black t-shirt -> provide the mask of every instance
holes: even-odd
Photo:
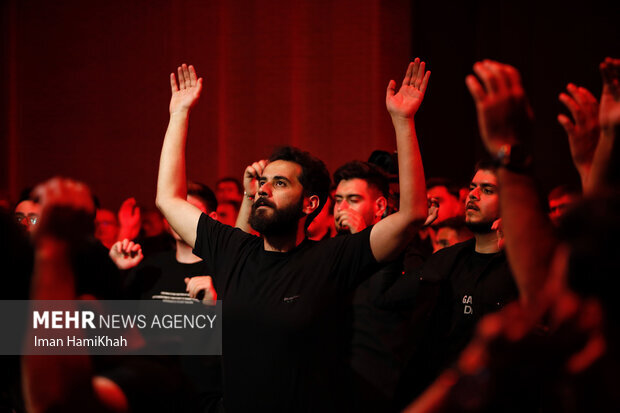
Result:
[[[177,262],[175,251],[166,251],[151,256],[147,258],[133,271],[128,274],[127,286],[128,294],[131,298],[140,299],[154,299],[168,301],[181,301],[190,299],[186,289],[186,285],[184,281],[186,277],[202,276],[211,275],[212,270],[205,260],[190,264]]]
[[[343,306],[346,306],[346,295],[378,268],[370,248],[369,236],[371,228],[354,235],[340,237],[318,242],[306,240],[288,253],[265,251],[262,239],[222,224],[203,214],[199,221],[194,253],[213,264],[215,287],[223,304],[224,404],[227,412],[244,411],[332,411],[345,406],[339,396],[340,374],[344,370],[343,353],[347,345],[342,326]]]
[[[151,299],[158,300],[173,304],[192,300],[186,290],[185,278],[190,277],[211,275],[212,269],[205,260],[190,264],[178,262],[175,251],[165,251],[145,258],[142,263],[127,275],[127,294],[130,298],[147,300]],[[211,411],[221,398],[222,387],[221,368],[221,356],[213,356],[145,357],[141,363],[153,363],[156,367],[160,359],[164,359],[168,364],[168,368],[175,369],[175,380],[183,380],[183,385],[178,387],[182,388],[183,392],[177,391],[175,406],[175,410],[180,412]],[[122,388],[132,394],[134,405],[149,406],[148,402],[141,397],[143,388],[138,385],[136,389],[131,380],[124,380]],[[160,405],[158,411],[169,410]],[[121,374],[121,378],[126,377]]]
[[[432,347],[436,353],[437,368],[443,368],[454,361],[471,339],[477,322],[485,315],[499,310],[518,297],[518,291],[504,253],[484,254],[475,252],[475,240],[473,239],[441,250],[431,256],[419,273],[421,293],[425,290],[425,284],[439,289],[439,297],[435,310],[433,344]]]

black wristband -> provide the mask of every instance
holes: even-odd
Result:
[[[504,168],[512,172],[519,173],[527,173],[530,171],[532,163],[532,157],[521,144],[512,145],[506,144],[501,146],[494,160],[496,167],[500,168]]]

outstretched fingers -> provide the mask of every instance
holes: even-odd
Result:
[[[401,86],[408,86],[410,83],[413,76],[415,63],[414,62],[410,62],[407,69],[406,73]]]
[[[425,75],[425,62],[421,61],[423,62],[420,62],[419,68],[413,80],[412,81],[412,85],[418,89],[420,89],[420,87]]]
[[[424,76],[421,82],[419,89],[422,93],[423,95],[425,92],[427,87],[431,72],[429,71],[427,71]]]
[[[395,90],[396,84],[395,80],[390,80],[387,87],[386,94],[386,98],[389,98],[395,95],[396,91]]]
[[[413,63],[413,67],[412,74],[409,84],[413,86],[415,82],[418,76],[419,76],[421,64],[419,58],[415,58]]]
[[[175,74],[173,73],[170,74],[171,92],[174,93],[179,91],[179,88],[177,84],[177,80]]]
[[[486,65],[481,62],[474,63],[473,69],[475,73],[479,78],[482,82],[487,93],[495,93],[498,89],[497,80],[491,71]]]
[[[557,119],[560,124],[564,129],[569,137],[573,135],[575,126],[568,116],[567,116],[563,114],[559,114],[557,118]]]
[[[196,71],[193,65],[189,65],[188,69],[189,69],[190,82],[190,86],[192,86],[192,87],[196,85],[198,81],[198,77],[197,76]]]
[[[584,114],[579,104],[572,97],[565,93],[560,93],[559,100],[568,108],[576,123],[583,123],[585,120]]]
[[[179,90],[181,90],[185,89],[185,77],[183,69],[180,65],[177,69],[177,76],[178,80]]]
[[[486,97],[486,93],[479,81],[474,75],[468,75],[465,80],[468,88],[474,100],[477,104],[483,101]]]

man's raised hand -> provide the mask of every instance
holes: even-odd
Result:
[[[523,89],[519,73],[514,67],[490,60],[474,63],[473,70],[482,82],[472,75],[466,76],[466,84],[475,102],[478,116],[479,127],[483,142],[491,155],[496,157],[502,145],[520,143],[530,131],[532,119],[532,114]]]
[[[398,92],[395,92],[396,84],[395,80],[391,80],[387,88],[386,99],[386,105],[388,110],[392,117],[409,118],[413,117],[422,103],[430,75],[430,71],[425,71],[425,62],[421,62],[419,58],[417,58],[409,64],[407,71],[400,88]]]
[[[183,64],[177,68],[178,76],[178,84],[177,82],[177,78],[174,73],[170,73],[170,79],[172,95],[169,108],[171,115],[177,113],[188,112],[197,102],[201,94],[203,78],[198,78],[194,66]]]
[[[110,249],[109,254],[110,258],[120,270],[127,270],[137,266],[142,260],[144,258],[140,244],[135,243],[126,238],[121,241],[117,241]]]
[[[244,174],[243,182],[245,194],[248,198],[254,196],[258,190],[259,187],[258,180],[262,174],[265,168],[269,162],[265,159],[253,163],[253,164],[246,167]]]
[[[578,87],[573,84],[568,84],[567,90],[570,94],[562,93],[559,95],[559,99],[570,111],[574,122],[567,116],[563,114],[558,115],[558,121],[565,130],[568,136],[570,149],[574,164],[580,175],[584,188],[590,170],[594,154],[599,138],[600,133],[598,116],[599,106],[595,97],[586,89],[582,87]]]

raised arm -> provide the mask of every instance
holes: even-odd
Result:
[[[370,236],[370,245],[375,258],[379,261],[388,261],[397,257],[425,221],[427,217],[427,202],[424,172],[415,129],[414,116],[422,103],[430,75],[430,71],[425,71],[425,63],[416,58],[414,62],[410,63],[400,89],[396,92],[396,82],[392,79],[387,87],[386,106],[391,116],[396,135],[399,168],[400,202],[399,211],[378,222],[372,229]]]
[[[558,98],[569,110],[574,121],[567,116],[563,114],[558,115],[558,121],[564,128],[568,136],[571,155],[575,166],[580,176],[583,190],[587,187],[594,154],[599,138],[598,102],[594,96],[586,89],[582,87],[578,87],[571,83],[567,87],[568,93],[561,93]]]
[[[170,77],[172,95],[170,102],[170,119],[162,147],[157,186],[156,204],[174,230],[178,233],[187,244],[194,247],[196,236],[196,230],[201,211],[196,207],[187,201],[187,189],[185,151],[190,110],[198,101],[202,88],[202,78],[197,78],[194,67],[184,64],[178,68],[178,83],[173,72]]]
[[[483,142],[491,155],[496,158],[503,154],[504,166],[499,168],[498,173],[501,218],[507,256],[523,302],[533,301],[540,291],[548,274],[551,256],[556,246],[552,225],[540,202],[533,179],[527,172],[527,163],[521,156],[524,150],[521,144],[532,127],[532,117],[518,71],[511,66],[488,60],[474,64],[474,71],[482,82],[472,75],[467,76],[466,83],[476,105],[479,127]]]
[[[70,257],[76,246],[83,245],[92,235],[92,222],[94,211],[94,206],[90,192],[84,184],[60,178],[54,178],[34,190],[42,205],[41,219],[33,238],[35,251],[31,291],[31,300],[76,300],[76,282]],[[27,412],[42,413],[55,411],[72,412],[111,412],[128,411],[128,401],[121,388],[115,383],[107,378],[95,376],[90,357],[86,355],[57,355],[53,356],[25,355],[21,357],[22,386]],[[35,332],[30,328],[28,340],[32,340]],[[82,332],[78,330],[73,333],[81,338]]]
[[[620,59],[613,59],[608,57],[599,65],[603,79],[603,89],[600,102],[599,113],[599,120],[601,131],[600,139],[594,154],[593,162],[589,181],[584,191],[587,194],[595,193],[606,187],[618,187],[620,178],[620,162],[618,162],[620,155],[618,146],[615,141],[620,133]]]

